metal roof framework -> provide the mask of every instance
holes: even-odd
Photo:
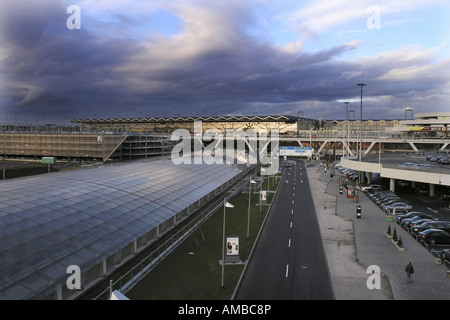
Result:
[[[293,116],[278,115],[274,116],[272,115],[262,116],[255,115],[253,116],[211,116],[205,117],[201,116],[197,117],[155,117],[133,118],[94,118],[76,119],[72,119],[71,122],[76,123],[150,123],[179,123],[199,121],[208,122],[284,122],[293,123],[305,118]]]

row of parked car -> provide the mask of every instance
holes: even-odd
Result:
[[[409,202],[405,199],[400,198],[397,194],[389,190],[386,190],[382,187],[378,185],[372,185],[368,187],[361,187],[362,191],[366,192],[369,198],[379,206],[385,213],[389,215],[391,214],[406,213],[412,210],[412,207]]]
[[[438,156],[432,155],[428,155],[426,158],[427,161],[431,162],[435,162],[438,164],[449,165],[450,163],[450,158],[442,155],[436,155]]]
[[[358,171],[346,168],[339,165],[338,164],[335,168],[342,174],[346,176],[349,180],[351,180],[355,181],[359,179],[359,173]]]
[[[402,199],[392,192],[384,189],[378,185],[372,185],[361,188],[367,195],[373,201],[388,215],[394,215],[396,223],[406,230],[418,240],[422,241],[428,244],[450,244],[450,221],[440,220],[427,213],[416,211],[415,212],[407,200]],[[450,249],[444,249],[443,254],[446,259],[450,261]]]

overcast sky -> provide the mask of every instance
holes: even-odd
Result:
[[[351,0],[296,1],[286,0],[38,0],[0,0],[0,122],[64,123],[73,118],[113,117],[243,115],[296,115],[317,119],[345,119],[345,100],[358,120],[360,116],[360,83],[367,83],[363,90],[363,119],[403,119],[408,106],[415,112],[450,111],[450,2],[446,0]],[[80,14],[67,8],[76,5]]]

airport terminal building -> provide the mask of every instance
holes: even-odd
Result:
[[[321,143],[319,151],[326,146],[345,142],[344,138],[352,123],[354,134],[361,124],[357,121],[323,121],[290,116],[254,116],[248,117],[201,117],[114,119],[74,119],[75,126],[64,128],[30,126],[26,127],[2,126],[0,134],[0,154],[5,158],[40,159],[44,157],[56,157],[59,161],[77,159],[97,160],[106,163],[102,166],[1,181],[0,186],[2,197],[0,208],[0,299],[72,299],[100,281],[193,215],[200,209],[246,178],[258,166],[254,164],[174,164],[169,157],[173,148],[179,142],[171,140],[171,133],[177,129],[186,129],[193,133],[195,122],[201,121],[203,130],[213,129],[218,131],[251,129],[270,131],[276,129],[280,134],[280,145]],[[369,151],[383,139],[395,134],[394,144],[403,143],[408,136],[423,143],[422,134],[428,138],[427,144],[441,143],[441,150],[446,151],[450,142],[447,129],[450,121],[449,113],[419,114],[417,120],[364,121],[366,137]],[[397,172],[376,163],[365,165],[354,161],[347,164],[360,171],[381,173],[393,180],[405,178],[396,176]],[[79,266],[81,273],[81,291],[69,289],[66,283],[70,266]],[[426,183],[449,185],[448,174],[428,172],[427,176],[434,178]]]
[[[157,156],[167,156],[178,142],[172,140],[171,134],[177,129],[186,129],[193,134],[195,123],[201,123],[202,131],[213,130],[224,134],[229,130],[244,130],[252,129],[257,132],[264,131],[269,133],[276,129],[282,138],[291,137],[295,143],[297,137],[311,137],[316,139],[314,146],[318,149],[325,140],[321,139],[331,137],[335,139],[334,144],[345,136],[354,139],[358,138],[361,126],[365,138],[425,139],[449,139],[450,112],[437,113],[417,114],[417,120],[362,120],[362,126],[360,120],[333,120],[311,119],[295,116],[286,116],[282,115],[268,116],[253,115],[249,116],[174,117],[156,118],[103,118],[71,119],[72,126],[0,125],[0,156],[7,158],[23,158],[39,160],[41,157],[50,156],[66,161],[77,160],[115,161],[144,159]],[[300,144],[312,144],[312,139],[307,142],[301,141]]]

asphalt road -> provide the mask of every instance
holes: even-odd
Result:
[[[292,167],[283,167],[284,172],[283,180],[273,201],[268,217],[235,296],[235,300],[329,300],[334,299],[333,291],[318,222],[308,180],[304,161],[290,161]]]

